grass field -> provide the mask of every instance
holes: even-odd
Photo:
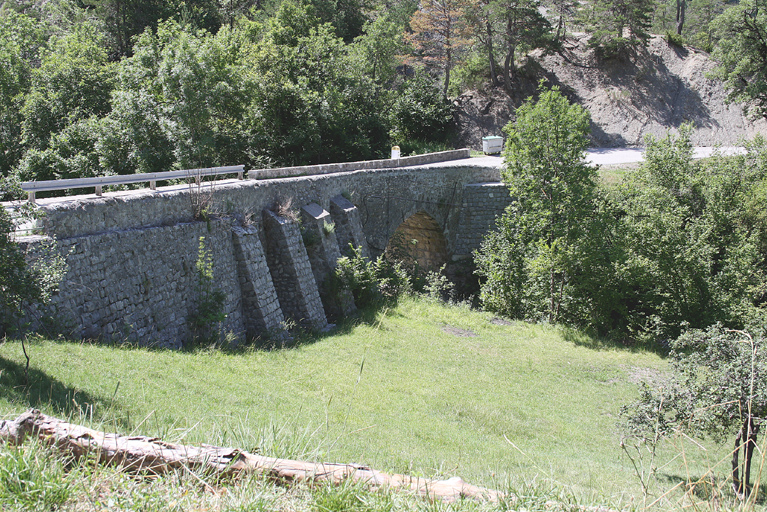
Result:
[[[436,477],[459,475],[471,483],[501,489],[553,489],[572,503],[605,505],[621,509],[639,503],[643,495],[632,465],[621,449],[618,430],[619,408],[637,397],[637,381],[666,372],[666,363],[657,353],[603,344],[576,331],[556,327],[507,322],[464,308],[408,298],[366,322],[354,322],[329,335],[308,338],[291,349],[177,352],[39,340],[28,343],[30,359],[29,386],[24,386],[24,358],[19,341],[0,343],[0,416],[8,420],[33,405],[44,412],[106,430],[157,436],[167,440],[232,446],[280,457],[366,464],[381,470]],[[653,489],[656,494],[691,476],[698,477],[728,453],[712,445],[703,451],[686,442],[683,456],[659,470]],[[658,460],[666,461],[682,452],[682,447],[667,444]]]

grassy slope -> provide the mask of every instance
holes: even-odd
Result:
[[[85,421],[77,411],[86,411],[92,425],[110,430],[161,436],[166,439],[236,446],[278,456],[365,463],[384,470],[428,475],[459,475],[473,483],[501,488],[535,480],[566,488],[586,502],[625,503],[625,493],[639,495],[638,482],[627,459],[622,456],[615,425],[619,408],[637,395],[636,376],[665,368],[665,362],[655,354],[602,346],[581,334],[552,327],[523,324],[495,325],[487,314],[408,299],[370,325],[358,325],[292,349],[235,353],[154,351],[40,341],[30,345],[32,390],[20,388],[23,357],[19,342],[0,344],[0,415],[9,419],[32,404],[48,413]],[[446,325],[477,334],[470,337],[445,332]],[[684,474],[680,467],[664,468],[671,481]]]

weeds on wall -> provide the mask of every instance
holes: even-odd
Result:
[[[206,186],[202,177],[199,173],[195,176],[190,176],[194,181],[189,183],[189,195],[193,220],[204,221],[208,223],[208,229],[210,232],[210,221],[213,215],[213,206],[214,184],[212,180],[206,190]]]
[[[271,210],[279,216],[290,220],[294,222],[300,222],[300,216],[294,204],[294,200],[291,196],[287,198],[278,199],[273,205]]]
[[[226,317],[224,309],[225,294],[214,287],[213,259],[210,250],[206,247],[205,236],[200,236],[199,241],[198,254],[195,266],[196,276],[195,294],[196,298],[196,311],[191,317],[192,342],[194,346],[202,344],[213,344],[221,342],[221,324]]]

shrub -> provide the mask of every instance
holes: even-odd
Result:
[[[352,252],[350,256],[344,256],[338,260],[333,279],[335,289],[351,290],[357,307],[362,308],[369,306],[381,301],[395,299],[410,289],[408,276],[399,263],[393,263],[387,260],[382,256],[373,261],[363,256],[360,247],[350,246]]]
[[[666,42],[670,46],[674,46],[680,48],[684,48],[685,44],[685,40],[683,36],[672,31],[667,31],[665,35]]]
[[[225,293],[213,287],[214,280],[212,255],[205,245],[205,237],[200,237],[199,242],[198,257],[196,263],[196,273],[197,277],[196,288],[197,306],[195,314],[191,318],[191,324],[194,344],[203,342],[214,343],[219,341],[220,335],[219,325],[226,317],[224,310]]]
[[[746,498],[750,490],[751,463],[760,428],[767,420],[767,382],[764,377],[767,372],[767,342],[763,333],[753,336],[746,332],[727,329],[718,324],[705,330],[690,330],[671,343],[670,361],[673,373],[670,380],[657,388],[644,384],[640,399],[622,409],[622,414],[626,419],[623,425],[624,435],[644,441],[652,447],[661,439],[679,432],[685,435],[702,436],[709,435],[720,441],[735,434],[735,448],[732,454],[732,483],[737,496]],[[739,464],[739,456],[742,451],[743,463]]]

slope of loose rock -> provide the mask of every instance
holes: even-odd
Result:
[[[692,143],[699,146],[734,145],[759,133],[767,135],[767,121],[762,118],[750,119],[745,115],[741,104],[727,104],[725,88],[721,82],[708,76],[715,66],[709,55],[702,51],[670,45],[660,36],[652,37],[647,48],[630,57],[599,62],[583,35],[568,42],[563,53],[550,55],[532,54],[533,65],[528,65],[516,98],[510,98],[500,90],[467,93],[456,99],[459,124],[459,142],[470,147],[481,148],[481,137],[489,135],[499,135],[502,127],[512,118],[515,107],[531,92],[533,85],[541,78],[559,86],[569,97],[589,110],[592,117],[592,143],[596,146],[623,146],[642,145],[646,135],[660,136],[688,121],[693,123]]]

